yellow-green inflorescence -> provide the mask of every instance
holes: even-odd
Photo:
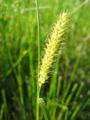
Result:
[[[48,78],[48,74],[50,71],[50,67],[51,69],[52,64],[54,61],[54,59],[59,50],[60,47],[62,46],[63,38],[67,28],[68,28],[69,16],[67,12],[63,12],[59,17],[54,27],[53,28],[52,32],[49,39],[48,38],[48,43],[46,45],[45,52],[43,58],[41,59],[41,63],[39,75],[38,82],[38,86],[41,87],[45,82]]]

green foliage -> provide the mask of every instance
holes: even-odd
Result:
[[[39,0],[39,9],[40,31],[40,42],[41,52],[45,48],[45,44],[47,36],[51,33],[52,29],[52,25],[55,21],[58,15],[63,11],[68,10],[71,15],[71,26],[68,34],[65,40],[65,44],[62,49],[63,53],[58,54],[56,63],[53,66],[53,71],[49,75],[48,81],[42,86],[40,95],[44,100],[40,99],[40,112],[39,119],[42,120],[89,120],[90,116],[89,114],[90,108],[90,66],[90,21],[90,17],[89,13],[90,9],[89,0],[86,0],[87,2],[79,0],[43,0],[45,1]],[[35,1],[31,1],[27,0],[26,1],[20,0],[0,0],[0,120],[36,120],[36,100],[37,82],[38,60],[38,53],[37,48],[38,50],[37,23],[37,19],[36,14],[37,10],[35,6]],[[51,26],[51,31],[50,29]]]

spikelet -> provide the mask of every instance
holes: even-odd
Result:
[[[68,28],[69,17],[68,13],[65,12],[61,14],[58,19],[54,27],[53,26],[53,30],[47,44],[46,45],[45,52],[43,57],[41,61],[40,72],[39,71],[38,86],[41,87],[43,85],[48,78],[48,74],[53,63],[55,57],[58,52],[60,47],[62,46],[63,38],[67,28]]]

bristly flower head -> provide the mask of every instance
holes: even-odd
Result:
[[[47,44],[46,43],[45,53],[41,61],[40,72],[39,71],[38,86],[41,87],[43,85],[48,78],[48,74],[52,65],[52,64],[54,61],[54,59],[59,50],[60,47],[62,46],[63,38],[67,28],[68,28],[69,16],[67,12],[65,12],[61,14],[58,19],[54,27],[53,26],[53,30],[51,34]]]

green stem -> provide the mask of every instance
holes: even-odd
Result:
[[[40,90],[38,86],[37,87],[37,94],[36,107],[36,120],[39,120],[39,100]]]
[[[39,13],[38,0],[35,0],[36,4],[36,9],[37,23],[37,30],[38,34],[37,32],[38,42],[38,77],[39,79],[39,72],[40,58],[40,26],[39,17]],[[38,99],[39,101],[39,96],[40,90],[38,84],[38,80],[37,81],[37,94],[36,98],[37,96],[36,101],[36,120],[39,120],[39,102]]]

